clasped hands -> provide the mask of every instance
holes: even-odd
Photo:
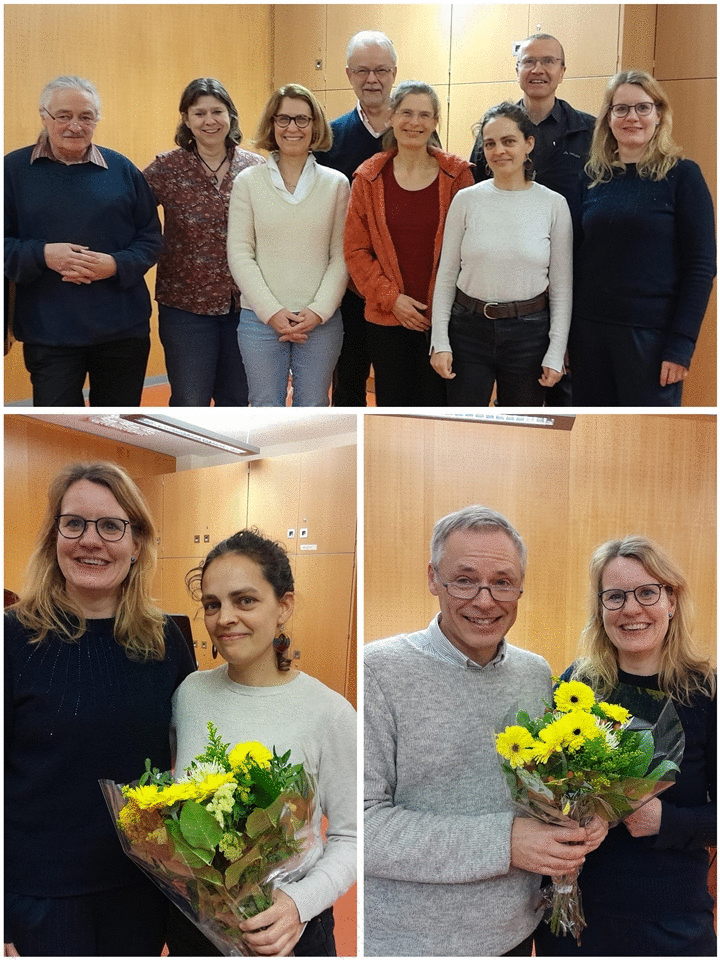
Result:
[[[595,815],[586,826],[556,826],[539,822],[533,819],[518,817],[514,818],[511,836],[511,865],[530,872],[555,877],[577,873],[584,862],[586,855],[598,847],[608,833],[608,823]]]
[[[283,308],[270,317],[268,323],[279,335],[279,342],[291,342],[302,343],[306,342],[309,333],[322,322],[321,317],[313,311],[307,307],[297,313]]]
[[[87,284],[114,276],[117,271],[117,266],[113,257],[108,254],[92,251],[82,245],[71,243],[47,243],[44,248],[44,256],[47,267],[61,274],[64,282],[71,282],[77,284]]]

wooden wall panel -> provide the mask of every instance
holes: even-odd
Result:
[[[657,540],[680,564],[690,582],[698,616],[697,641],[708,656],[715,654],[716,528],[716,422],[711,416],[597,416],[582,414],[570,432],[438,420],[386,417],[367,418],[365,426],[365,641],[425,627],[438,608],[427,588],[426,572],[432,528],[437,518],[471,503],[484,503],[506,514],[526,541],[529,554],[525,591],[511,639],[519,645],[543,654],[556,672],[572,661],[587,612],[587,565],[594,547],[612,537],[639,532]]]
[[[717,75],[717,5],[713,4],[693,4],[690,9],[687,4],[659,4],[658,10],[655,63],[655,76],[661,81],[679,79],[714,79]]]

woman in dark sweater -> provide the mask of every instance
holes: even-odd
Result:
[[[691,607],[687,584],[677,565],[644,537],[631,536],[604,544],[595,551],[589,568],[594,604],[583,637],[587,653],[562,676],[588,682],[606,700],[620,703],[639,716],[671,697],[683,728],[686,745],[675,784],[610,830],[602,846],[587,856],[579,878],[587,926],[579,947],[572,937],[554,937],[545,923],[535,933],[538,956],[716,956],[712,898],[708,892],[708,848],[716,845],[716,732],[715,677],[708,662],[693,650],[691,635]]]
[[[715,232],[712,200],[698,165],[680,157],[680,150],[671,140],[672,114],[668,100],[657,82],[643,71],[627,71],[612,77],[597,119],[582,197],[582,228],[575,259],[575,295],[569,347],[573,376],[573,401],[580,406],[680,406],[682,390],[715,276]]]
[[[169,735],[172,693],[195,667],[180,630],[153,605],[149,590],[155,562],[156,529],[141,494],[126,473],[112,463],[69,465],[51,484],[47,511],[20,598],[5,616],[5,892],[6,952],[37,956],[159,956],[166,938],[167,900],[124,854],[98,783],[100,777],[126,783],[141,776],[148,756],[163,770],[172,766]]]

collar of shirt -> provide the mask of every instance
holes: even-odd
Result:
[[[52,151],[49,139],[46,134],[42,134],[33,150],[30,159],[31,164],[40,158],[44,158],[61,163]],[[86,155],[79,163],[85,163],[90,162],[104,169],[108,169],[105,159],[96,146],[92,142]]]
[[[531,121],[536,129],[547,123],[554,124],[559,124],[563,122],[564,118],[564,114],[558,98],[556,96],[553,107],[547,116],[537,124]],[[524,100],[520,99],[516,104],[524,107]]]
[[[361,121],[370,134],[377,139],[381,138],[389,127],[387,125],[382,132],[376,132],[369,122],[363,110],[360,102],[358,101],[356,108]]]
[[[472,671],[480,671],[488,667],[498,665],[505,659],[507,646],[505,638],[500,642],[496,656],[484,667],[462,654],[448,639],[443,632],[439,624],[439,613],[431,623],[426,633],[427,640],[423,647],[425,653],[447,663]]]
[[[290,193],[286,187],[277,163],[278,152],[274,151],[268,158],[267,163],[272,183],[278,191],[282,199],[291,204],[298,204],[309,194],[315,182],[317,175],[317,163],[314,156],[310,154],[303,168],[294,193]]]

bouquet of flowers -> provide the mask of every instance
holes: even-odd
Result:
[[[152,768],[148,759],[144,775],[133,784],[121,785],[108,780],[99,781],[125,853],[142,868],[179,909],[218,947],[225,956],[249,956],[254,953],[243,941],[239,923],[270,907],[275,883],[302,878],[321,843],[314,785],[301,764],[291,764],[289,751],[281,757],[259,742],[239,743],[230,751],[212,723],[208,723],[209,739],[205,752],[193,760],[181,780]]]
[[[496,744],[515,804],[525,813],[545,823],[557,825],[579,824],[584,827],[595,814],[613,826],[673,783],[684,749],[684,734],[677,714],[670,700],[657,704],[653,720],[642,720],[617,703],[598,702],[591,686],[573,680],[559,683],[554,694],[554,702],[541,717],[533,719],[525,712],[517,712],[516,721],[497,735]],[[554,935],[571,933],[578,941],[585,925],[577,876],[562,876],[546,888],[540,906],[550,907],[549,924]],[[623,691],[614,691],[615,700]]]

